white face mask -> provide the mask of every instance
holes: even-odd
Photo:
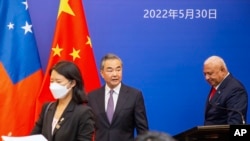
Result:
[[[52,94],[55,99],[60,99],[65,97],[67,93],[72,89],[70,87],[68,90],[66,86],[63,86],[55,82],[54,83],[50,83],[50,87],[49,87]]]

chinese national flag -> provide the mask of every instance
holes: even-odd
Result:
[[[50,78],[49,71],[52,66],[60,60],[67,60],[72,61],[77,64],[81,71],[83,78],[84,83],[85,91],[88,92],[96,88],[100,87],[100,82],[94,56],[90,38],[88,30],[85,16],[83,8],[82,0],[60,0],[60,3],[58,13],[56,27],[52,47],[48,64],[44,79],[38,100],[36,118],[40,112],[42,104],[46,101],[54,101],[53,97],[49,89]]]

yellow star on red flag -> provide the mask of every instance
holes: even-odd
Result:
[[[75,50],[75,49],[74,47],[72,53],[69,54],[73,57],[73,62],[76,58],[80,58],[79,54],[80,50]]]
[[[86,43],[88,46],[89,44],[92,49],[92,45],[91,40],[89,36],[87,36],[87,41]]]
[[[58,45],[57,43],[56,47],[52,48],[53,52],[54,52],[53,55],[54,56],[58,55],[60,57],[61,56],[61,52],[63,49],[58,46]]]
[[[62,12],[63,12],[67,13],[74,16],[76,15],[74,13],[68,2],[70,1],[68,0],[61,0],[60,7],[59,5],[58,18],[59,16]]]

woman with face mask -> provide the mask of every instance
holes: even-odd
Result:
[[[60,61],[50,69],[50,84],[49,88],[53,96],[56,100],[56,102],[52,102],[48,104],[44,104],[40,116],[33,129],[31,134],[42,134],[49,141],[91,141],[93,136],[94,130],[94,116],[91,109],[84,103],[87,103],[87,98],[84,91],[82,77],[79,69],[74,63],[67,61]]]

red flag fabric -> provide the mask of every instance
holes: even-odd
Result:
[[[60,60],[65,60],[74,61],[75,64],[77,64],[81,71],[83,77],[84,83],[85,91],[88,92],[96,88],[100,87],[100,80],[98,74],[93,51],[87,25],[82,2],[81,0],[61,0],[59,6],[56,27],[49,60],[46,71],[44,79],[38,100],[37,111],[36,118],[40,112],[41,106],[45,101],[52,101],[54,100],[49,90],[50,77],[49,72],[50,68],[56,63]]]
[[[34,125],[36,105],[36,100],[39,93],[40,87],[42,83],[42,77],[43,77],[38,51],[36,44],[33,30],[32,25],[28,11],[29,7],[27,1],[5,0],[0,2],[0,15],[1,19],[0,26],[0,87],[1,85],[0,93],[0,136],[4,135],[21,136],[29,134]]]

